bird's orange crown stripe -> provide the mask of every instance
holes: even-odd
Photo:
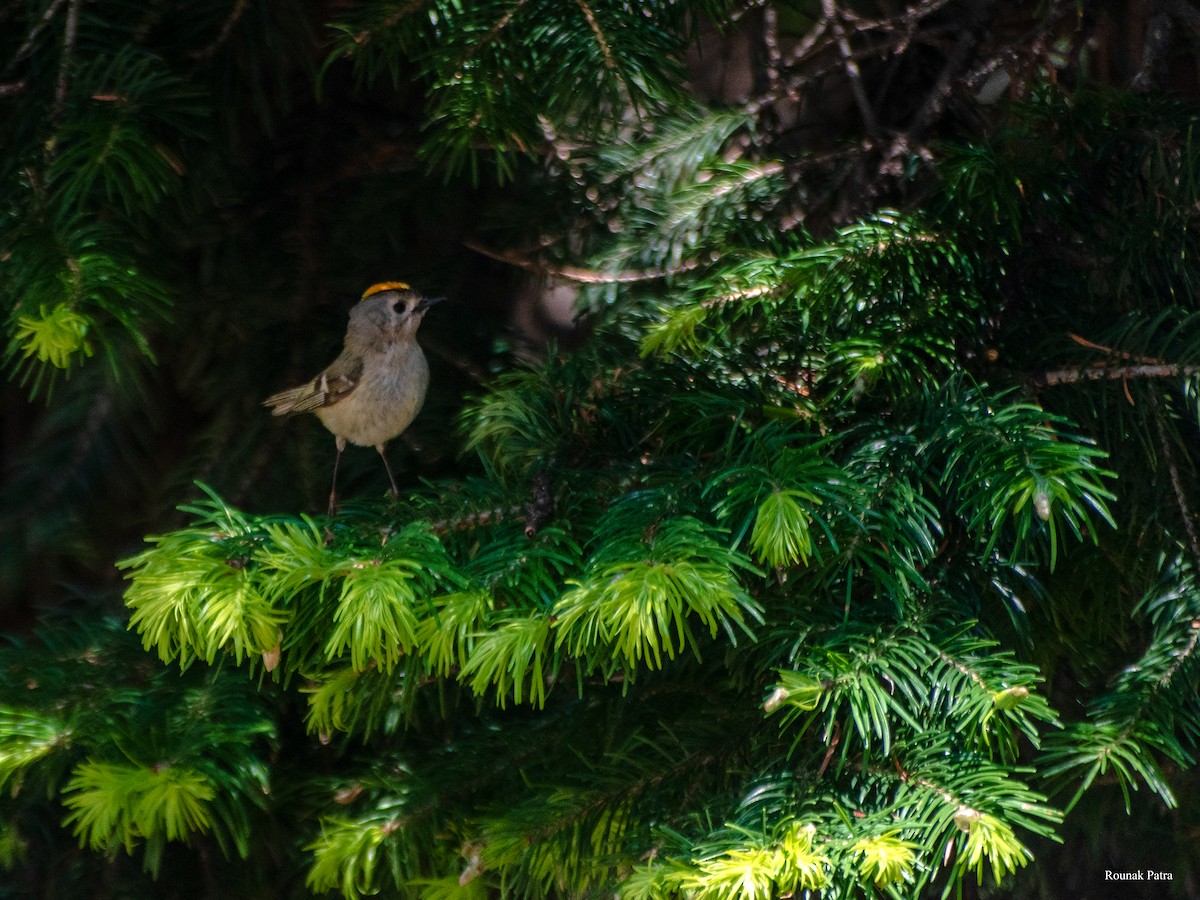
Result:
[[[360,298],[364,300],[373,295],[384,291],[395,290],[409,290],[411,286],[407,283],[398,281],[389,281],[374,284],[367,288]]]

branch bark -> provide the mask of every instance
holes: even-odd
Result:
[[[876,138],[879,134],[878,118],[869,100],[862,78],[860,70],[841,19],[835,0],[822,0],[823,14],[837,40],[837,44],[856,104],[863,122],[864,129],[870,138]]]
[[[1053,370],[1034,374],[1030,379],[1035,385],[1048,387],[1085,381],[1134,379],[1139,378],[1189,377],[1200,374],[1200,365],[1190,365],[1163,363],[1116,366],[1111,366],[1102,362],[1079,368]]]

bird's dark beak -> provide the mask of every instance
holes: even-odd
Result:
[[[432,298],[422,298],[418,303],[416,307],[416,311],[422,312],[432,306],[445,300],[447,297],[434,297]]]

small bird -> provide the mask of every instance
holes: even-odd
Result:
[[[394,496],[399,492],[385,452],[386,443],[401,434],[415,418],[423,405],[429,382],[429,367],[415,336],[427,308],[446,298],[424,298],[404,282],[384,282],[371,285],[352,309],[342,351],[334,362],[307,384],[272,395],[263,402],[277,417],[312,411],[336,438],[337,449],[328,512],[332,517],[336,508],[336,480],[341,457],[348,442],[360,446],[374,446],[383,460]]]

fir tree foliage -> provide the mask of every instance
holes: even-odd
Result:
[[[753,10],[713,3],[509,2],[343,5],[319,47],[308,13],[293,12],[261,39],[265,9],[98,8],[50,0],[4,45],[14,76],[11,149],[0,169],[9,369],[35,393],[101,351],[111,383],[143,388],[131,356],[151,361],[186,281],[178,272],[208,191],[222,204],[238,194],[239,165],[218,167],[205,146],[254,154],[228,135],[274,131],[291,95],[268,84],[337,92],[348,71],[362,91],[422,89],[423,158],[446,178],[493,170],[530,195],[550,184],[556,208],[541,210],[533,269],[575,277],[591,339],[487,380],[458,414],[459,467],[409,481],[399,498],[347,500],[333,517],[269,511],[210,486],[121,561],[127,622],[47,628],[1,653],[0,862],[17,873],[63,858],[75,886],[99,865],[136,891],[126,856],[160,879],[177,863],[242,878],[239,891],[421,897],[825,898],[938,896],[1019,884],[1063,840],[1095,828],[1087,804],[1116,790],[1129,815],[1175,804],[1195,784],[1199,542],[1194,510],[1197,411],[1194,111],[1152,99],[1048,85],[997,116],[985,139],[925,140],[948,100],[940,87],[881,122],[864,78],[882,95],[922,69],[898,36],[953,23],[965,54],[982,40],[983,3],[963,25],[953,4],[756,6],[769,63],[753,100],[711,105],[683,84],[684,56],[703,16],[734,30]],[[786,104],[838,71],[868,139],[838,160],[799,148]],[[254,85],[248,107],[226,102],[241,82]],[[891,66],[867,65],[878,45],[896,54]],[[874,166],[876,191],[846,189]]]
[[[247,859],[254,844],[252,823],[265,806],[269,780],[268,758],[277,730],[268,704],[236,670],[198,673],[184,678],[152,663],[124,632],[124,623],[109,622],[88,631],[62,626],[39,632],[36,642],[4,649],[2,662],[5,683],[25,686],[19,703],[11,693],[3,711],[3,775],[9,798],[3,823],[6,840],[17,860],[29,853],[30,837],[58,819],[85,846],[104,854],[136,854],[148,872],[160,872],[170,843],[188,844],[209,835],[218,851],[232,858]],[[122,680],[100,696],[93,678],[100,672],[122,673]],[[48,820],[42,807],[45,797],[59,797],[62,804]]]
[[[444,160],[453,171],[465,168],[477,172],[480,146],[490,148],[500,176],[512,175],[512,156],[530,152],[542,143],[546,124],[580,131],[607,130],[625,114],[657,114],[684,100],[682,57],[690,21],[697,15],[723,15],[725,3],[706,1],[692,4],[645,2],[634,11],[626,3],[600,0],[567,4],[539,1],[463,3],[446,0],[432,4],[365,4],[331,25],[339,35],[329,60],[351,55],[359,77],[372,81],[385,73],[399,81],[402,61],[415,56],[430,87],[427,115],[434,136],[425,148],[434,160]]]
[[[660,894],[849,890],[860,880],[866,839],[903,820],[901,843],[919,835],[925,848],[958,842],[951,880],[986,871],[1002,878],[1030,858],[1014,829],[1049,835],[1057,815],[1022,781],[1021,746],[1038,747],[1043,727],[1060,723],[1040,694],[1037,670],[969,633],[981,624],[946,631],[947,611],[962,603],[942,586],[947,570],[980,593],[995,567],[1030,557],[1052,568],[1062,539],[1058,529],[1091,543],[1111,518],[1101,453],[1048,411],[1012,393],[969,384],[945,365],[940,388],[925,388],[928,360],[914,374],[843,387],[860,376],[835,367],[802,391],[771,378],[749,386],[750,369],[708,365],[709,347],[645,355],[637,343],[616,338],[605,349],[508,379],[479,400],[471,437],[510,492],[446,520],[421,519],[421,511],[462,504],[463,485],[432,485],[387,510],[383,520],[371,509],[341,513],[328,536],[316,521],[248,516],[212,499],[189,529],[155,539],[152,548],[126,562],[132,582],[127,597],[146,646],[183,665],[228,653],[282,679],[316,679],[308,723],[321,734],[339,728],[362,735],[393,731],[423,714],[423,694],[455,686],[490,706],[530,705],[553,717],[614,687],[636,708],[646,678],[709,678],[726,669],[723,701],[750,709],[756,682],[771,693],[765,706],[787,709],[778,726],[767,720],[736,739],[752,771],[774,755],[779,774],[796,765],[827,799],[825,808],[796,784],[786,828],[761,809],[730,831],[701,829],[691,849],[651,879]],[[626,781],[608,790],[549,785],[541,797],[475,823],[484,867],[510,889],[535,894],[601,886],[638,841],[629,803],[665,788],[635,787]],[[396,818],[329,821],[309,884],[356,894],[381,877],[375,861]],[[820,365],[860,322],[828,300],[830,331],[784,320],[811,317],[811,286],[796,275],[771,309],[770,341],[794,328],[804,339],[787,361]],[[880,247],[872,258],[884,271],[862,276],[871,290],[939,294],[903,253]],[[517,490],[528,485],[537,466],[555,486],[553,528],[535,528]],[[919,864],[888,866],[876,848],[872,866],[920,888],[944,865],[928,849]],[[422,854],[411,835],[396,839],[394,865],[416,876]],[[689,385],[708,414],[675,405],[668,385]],[[870,242],[911,243],[906,222],[889,235],[873,225]],[[758,310],[745,310],[729,327],[753,336]],[[837,811],[861,812],[867,832],[845,825]],[[852,281],[834,296],[862,306]],[[627,367],[627,374],[606,385],[598,373]],[[751,387],[760,396],[757,409],[742,402]],[[699,671],[676,672],[683,653]],[[825,285],[825,265],[804,272]],[[1038,490],[1054,499],[1039,509]]]

